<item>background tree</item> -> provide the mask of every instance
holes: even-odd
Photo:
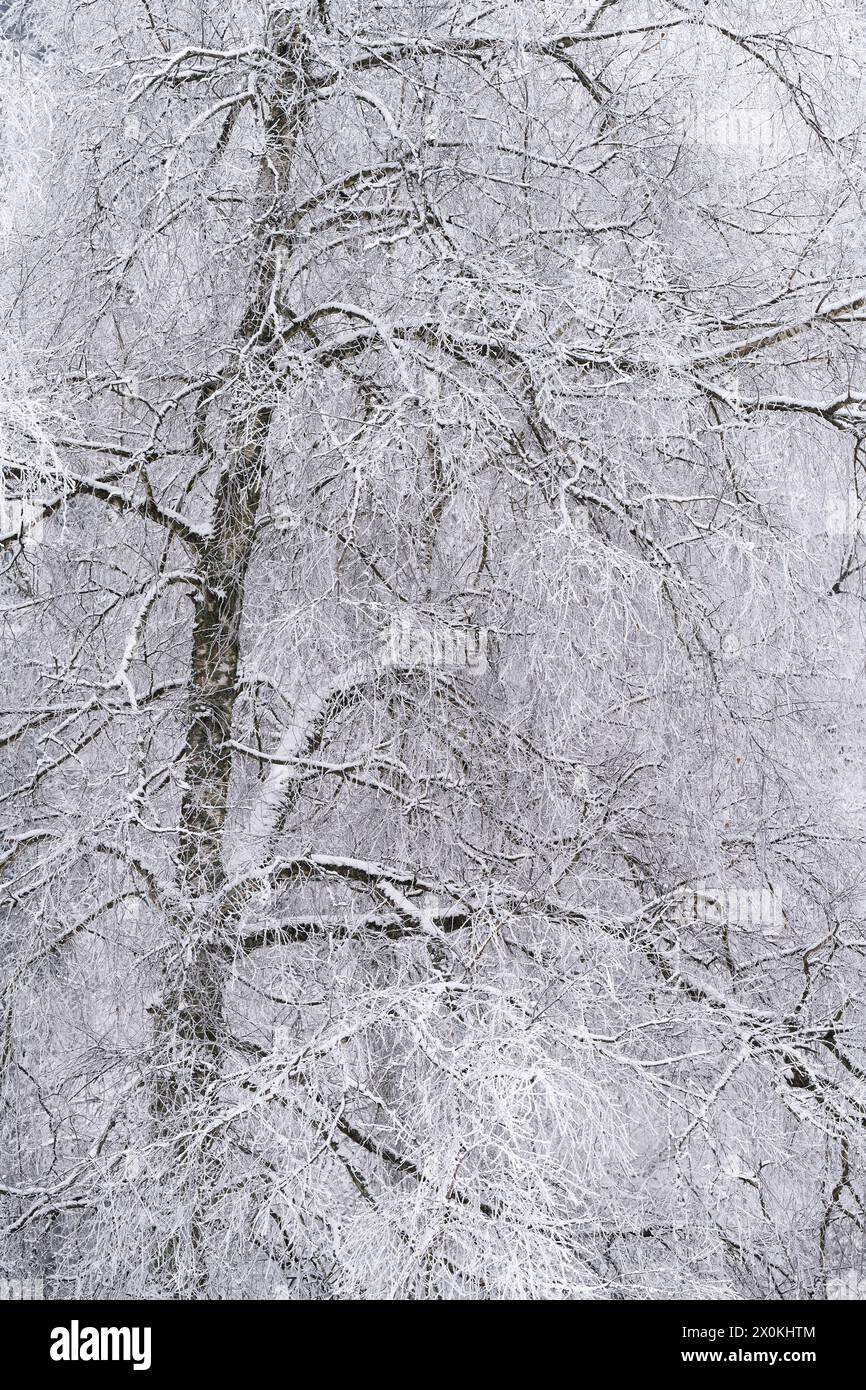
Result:
[[[5,156],[2,914],[5,1264],[44,1268],[51,1292],[108,1297],[501,1298],[812,1297],[861,1259],[864,1106],[860,583],[864,287],[858,13],[820,0],[715,4],[233,3],[223,0],[76,0],[27,14],[29,49],[9,30]]]

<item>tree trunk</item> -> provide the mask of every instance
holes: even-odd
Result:
[[[206,1287],[208,1272],[200,1256],[202,1231],[219,1177],[218,1145],[210,1124],[216,1108],[225,1045],[225,978],[232,952],[218,898],[227,878],[225,836],[232,763],[231,738],[237,687],[246,579],[254,544],[257,513],[268,470],[268,439],[277,398],[270,368],[278,345],[274,315],[283,249],[279,228],[297,133],[303,117],[302,30],[286,11],[278,10],[269,29],[270,51],[281,68],[264,120],[264,151],[258,180],[258,211],[264,215],[251,260],[249,287],[237,342],[238,353],[247,365],[233,385],[234,404],[224,428],[224,454],[213,501],[211,529],[200,551],[190,667],[191,700],[184,758],[185,782],[179,829],[180,909],[173,922],[175,942],[165,968],[163,992],[155,1008],[153,1115],[156,1141],[169,1144],[168,1185],[162,1196],[170,1235],[155,1242],[154,1269],[159,1282],[178,1296]],[[173,1173],[181,1174],[182,1191],[175,1186]]]

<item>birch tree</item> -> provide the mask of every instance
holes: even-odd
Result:
[[[4,11],[1,870],[3,976],[2,1269],[41,1271],[53,1297],[420,1299],[812,1298],[862,1262],[864,1093],[862,688],[864,195],[860,8],[821,0],[477,4],[416,0],[61,0]]]

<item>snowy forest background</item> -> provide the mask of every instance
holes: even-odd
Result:
[[[866,915],[863,576],[866,559],[866,25],[862,0],[401,0],[3,0],[2,33],[0,440],[0,1277],[40,1276],[47,1297],[369,1299],[821,1299],[865,1287],[864,1196]]]

